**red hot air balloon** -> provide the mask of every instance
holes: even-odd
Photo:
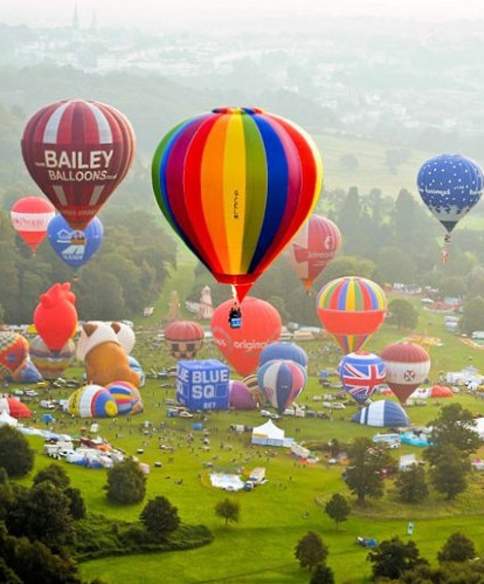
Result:
[[[241,305],[244,315],[244,319],[241,328],[237,329],[231,328],[228,317],[229,310],[232,305],[232,300],[224,302],[215,309],[211,323],[211,327],[215,343],[223,355],[239,374],[245,376],[257,370],[260,354],[266,345],[279,339],[281,331],[281,318],[277,310],[268,302],[252,297],[246,297]]]
[[[13,227],[18,234],[34,253],[46,237],[48,224],[55,215],[55,208],[48,200],[41,197],[29,196],[20,199],[14,203],[11,209],[11,220]]]
[[[34,312],[33,320],[38,333],[44,342],[51,351],[61,351],[64,346],[67,342],[76,332],[78,320],[75,304],[76,298],[71,289],[70,283],[61,284],[57,283],[40,296],[38,304]]]
[[[197,353],[203,345],[204,334],[204,330],[198,323],[191,321],[175,321],[166,326],[164,333],[165,340],[169,347],[171,355],[177,359],[194,359]]]
[[[44,107],[32,116],[25,128],[22,140],[22,154],[28,170],[35,182],[73,229],[83,230],[124,178],[134,158],[135,138],[131,125],[125,116],[113,107],[99,102],[75,99],[56,102]]]
[[[341,246],[342,241],[341,234],[335,223],[328,219],[319,215],[313,214],[301,229],[288,247],[289,253],[289,260],[297,276],[301,280],[308,291],[311,289],[313,282],[335,256]]]
[[[426,350],[420,346],[416,344],[405,342],[400,342],[388,345],[382,352],[381,357],[385,363],[386,371],[386,382],[396,396],[403,405],[409,397],[427,377],[429,373],[431,365],[430,357]]]

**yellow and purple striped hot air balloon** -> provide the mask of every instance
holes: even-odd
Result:
[[[357,351],[363,346],[366,341],[380,326],[384,320],[386,312],[386,297],[380,286],[371,280],[359,277],[343,277],[334,280],[325,285],[320,291],[317,303],[317,311],[319,318],[325,329],[333,335],[345,354]]]
[[[152,178],[154,191],[161,210],[180,237],[220,283],[234,285],[236,300],[240,303],[255,281],[282,251],[308,217],[316,202],[321,188],[322,166],[318,151],[311,138],[301,129],[287,120],[256,108],[220,108],[180,123],[165,136],[156,150],[152,165]]]

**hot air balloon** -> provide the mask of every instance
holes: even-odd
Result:
[[[258,366],[260,353],[268,344],[279,339],[281,331],[281,319],[277,310],[268,302],[252,297],[246,297],[241,305],[245,315],[243,326],[239,329],[233,329],[230,325],[227,316],[233,301],[226,301],[215,309],[211,324],[214,342],[225,358],[240,375],[248,375],[256,371]]]
[[[295,362],[306,368],[308,364],[308,357],[305,351],[300,347],[294,343],[288,342],[274,342],[266,346],[260,354],[259,362],[259,366],[261,366],[267,362],[273,360],[290,360]]]
[[[364,403],[374,392],[379,385],[384,383],[385,377],[385,366],[382,360],[379,356],[372,353],[362,352],[354,352],[344,356],[340,362],[338,367],[338,371],[344,390],[348,392],[359,404]]]
[[[45,106],[32,116],[25,127],[22,139],[22,153],[27,169],[35,182],[73,229],[84,230],[125,176],[133,160],[135,144],[135,135],[129,122],[123,114],[111,106],[99,102],[74,99],[59,101]]]
[[[387,400],[379,400],[363,408],[352,416],[352,421],[361,424],[376,427],[407,427],[410,423],[409,419],[405,411],[400,405],[393,401]]]
[[[0,412],[5,412],[14,418],[18,419],[25,418],[32,418],[32,413],[28,406],[16,398],[10,397],[0,397]]]
[[[400,342],[388,345],[382,352],[381,357],[385,363],[386,371],[386,382],[401,403],[404,404],[408,398],[428,376],[431,365],[430,357],[426,350],[419,345],[406,342]]]
[[[95,417],[112,417],[118,415],[118,408],[115,399],[105,387],[94,385],[88,385],[72,393],[68,400],[67,409],[70,414],[84,418]]]
[[[15,379],[18,373],[22,368],[28,359],[29,353],[29,345],[27,339],[21,335],[10,331],[0,331],[0,379]]]
[[[259,368],[257,374],[258,384],[262,389],[266,398],[271,404],[281,415],[292,403],[302,391],[306,382],[306,371],[302,366],[292,361],[284,360],[276,360],[267,362]]]
[[[70,364],[75,354],[75,344],[70,338],[60,351],[51,351],[38,334],[30,343],[30,354],[32,361],[42,375],[43,379],[55,379],[61,376],[65,370]]]
[[[161,210],[180,237],[220,283],[232,284],[237,307],[256,280],[282,251],[307,218],[315,204],[321,187],[322,165],[316,146],[305,132],[289,121],[256,108],[220,108],[181,123],[169,132],[160,143],[153,158],[152,173],[153,188]]]
[[[164,333],[165,335],[165,340],[168,345],[171,355],[177,359],[193,359],[203,345],[204,331],[198,323],[190,321],[175,321],[166,326]]]
[[[75,334],[78,322],[75,304],[76,298],[71,289],[70,283],[56,283],[44,293],[40,295],[39,302],[34,312],[33,319],[38,333],[44,342],[51,351],[61,351],[70,338]]]
[[[241,381],[236,380],[234,381],[230,381],[229,386],[229,392],[230,406],[235,409],[240,410],[251,410],[257,408],[257,401],[247,386]]]
[[[263,393],[261,389],[258,384],[257,375],[255,374],[251,374],[241,379],[242,383],[246,386],[253,398],[255,402],[259,405],[263,403],[264,399]]]
[[[84,230],[73,230],[61,215],[57,215],[50,222],[48,226],[48,236],[50,244],[59,258],[72,268],[79,268],[89,261],[102,244],[104,229],[100,220],[96,217],[93,218]]]
[[[143,411],[143,404],[139,390],[133,385],[125,381],[119,381],[109,384],[106,388],[114,399],[116,403],[119,415],[131,414],[132,415],[140,413]]]
[[[336,224],[329,219],[315,214],[313,214],[300,230],[292,241],[288,248],[290,262],[297,276],[303,283],[307,291],[311,289],[313,282],[335,256],[341,246],[342,241],[341,234]]]
[[[334,336],[345,354],[359,350],[365,342],[380,326],[384,321],[386,309],[386,298],[382,289],[375,283],[367,279],[359,277],[342,277],[330,282],[322,288],[319,294],[317,305],[317,312],[321,322],[328,332]]]
[[[17,233],[34,253],[43,241],[47,233],[47,227],[50,221],[55,215],[55,210],[52,204],[48,200],[41,197],[28,196],[20,199],[14,203],[11,209],[11,220],[13,227]]]

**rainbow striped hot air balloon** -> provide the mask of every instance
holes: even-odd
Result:
[[[177,233],[220,283],[234,285],[236,299],[240,303],[255,281],[282,251],[308,217],[317,200],[321,186],[322,166],[319,154],[313,141],[304,131],[285,119],[254,108],[220,108],[180,123],[165,136],[156,150],[152,165],[152,178],[155,195],[161,210]]]
[[[321,289],[317,303],[317,313],[322,324],[336,339],[345,354],[359,350],[364,344],[368,337],[376,331],[384,321],[386,310],[386,298],[382,289],[373,281],[359,277],[343,277],[332,281]]]

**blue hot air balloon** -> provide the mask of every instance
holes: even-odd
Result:
[[[442,154],[424,162],[418,174],[417,181],[418,188],[422,199],[425,204],[446,230],[450,234],[460,219],[466,215],[477,203],[481,196],[484,185],[483,172],[477,163],[466,157],[456,154]],[[449,236],[445,239],[449,241]]]
[[[259,361],[259,365],[260,367],[269,361],[276,360],[289,360],[297,363],[306,368],[308,363],[308,357],[305,351],[300,347],[294,343],[288,342],[275,342],[267,345],[260,354]]]
[[[95,216],[83,231],[72,229],[66,221],[61,215],[57,215],[49,222],[48,229],[48,238],[51,245],[58,257],[71,267],[76,269],[79,268],[89,261],[89,260],[102,244],[104,229],[101,221]]]

